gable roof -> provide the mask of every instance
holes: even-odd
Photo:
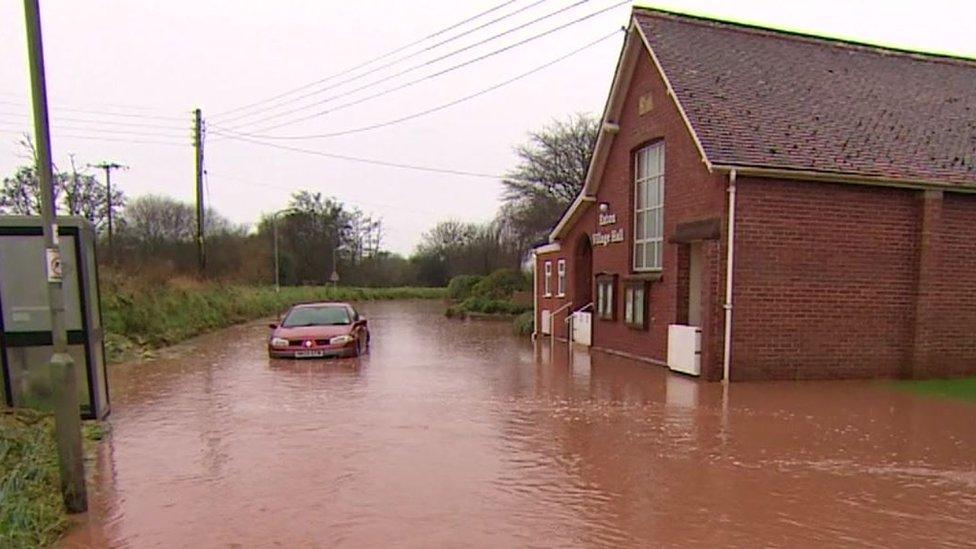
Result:
[[[773,168],[880,177],[888,179],[976,185],[976,61],[896,50],[694,17],[636,7],[633,20],[663,70],[710,164]]]
[[[967,187],[968,191],[976,190],[976,60],[886,48],[674,13],[655,9],[635,7],[604,112],[601,130],[582,191],[550,233],[550,243],[558,240],[595,199],[631,76],[642,52],[648,55],[661,76],[708,170],[739,170],[750,175],[783,177],[791,174],[800,179],[861,182],[916,187]]]

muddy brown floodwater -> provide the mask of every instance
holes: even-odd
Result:
[[[99,448],[91,494],[92,511],[70,532],[64,547],[760,547],[972,547],[976,541],[976,406],[901,393],[880,382],[776,383],[709,384],[667,373],[665,369],[596,353],[577,352],[570,363],[561,344],[551,361],[547,350],[511,335],[509,323],[466,323],[444,319],[440,302],[396,302],[364,304],[374,336],[370,355],[355,361],[268,361],[264,347],[265,323],[251,323],[199,338],[157,362],[112,367],[112,433]]]

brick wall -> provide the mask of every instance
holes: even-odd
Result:
[[[930,248],[922,252],[923,264],[920,265],[915,360],[909,375],[921,377],[971,375],[976,373],[976,292],[973,288],[976,276],[976,195],[931,193],[922,202],[922,209],[928,209],[928,234],[922,234],[922,242]]]
[[[785,379],[891,377],[901,376],[911,358],[914,326],[920,204],[917,191],[837,184],[739,179],[737,197],[732,373],[733,379]]]

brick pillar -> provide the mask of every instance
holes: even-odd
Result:
[[[910,378],[919,377],[933,370],[939,358],[936,354],[936,338],[940,328],[941,316],[937,301],[942,262],[942,248],[941,244],[943,195],[942,190],[925,190],[921,197],[921,203],[918,263],[917,267],[918,277],[916,292],[914,331],[911,359],[903,370],[902,375]]]

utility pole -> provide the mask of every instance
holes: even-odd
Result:
[[[111,182],[111,170],[116,169],[126,169],[129,167],[113,162],[101,162],[103,163],[88,166],[98,168],[105,170],[106,190],[107,216],[107,226],[109,254],[110,260],[114,263],[115,256],[114,252],[113,233],[113,201]]]
[[[67,350],[67,335],[64,319],[65,310],[60,251],[53,188],[52,161],[40,16],[38,0],[24,0],[31,84],[34,127],[37,146],[36,165],[40,184],[41,208],[53,350],[49,367],[55,422],[55,432],[58,454],[61,490],[66,509],[70,513],[79,513],[88,510],[82,450],[80,413],[75,365]]]
[[[195,159],[196,201],[197,225],[197,246],[198,252],[199,272],[201,277],[205,275],[206,262],[205,258],[204,235],[205,212],[204,207],[203,172],[203,124],[201,111],[199,108],[194,110],[194,135]]]

